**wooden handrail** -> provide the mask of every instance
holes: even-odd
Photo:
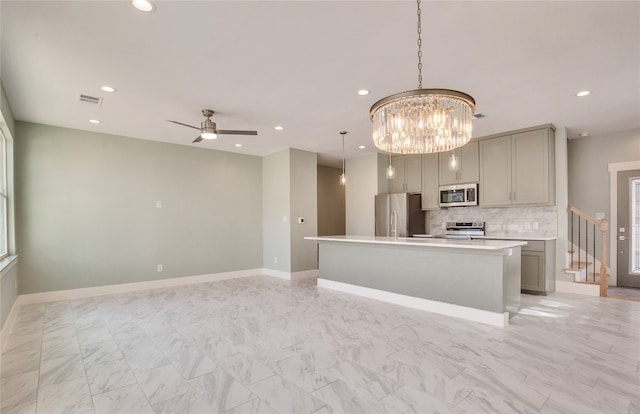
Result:
[[[608,223],[606,219],[595,219],[569,203],[568,207],[568,211],[576,214],[580,217],[598,227],[601,233],[601,252],[600,281],[599,285],[601,297],[607,297],[607,275],[606,271],[607,255],[606,239],[608,230]],[[594,261],[595,259],[595,251],[594,253]]]
[[[568,210],[575,213],[580,216],[584,219],[599,227],[601,226],[604,221],[606,227],[606,220],[604,219],[599,220],[592,217],[587,214],[579,209],[569,204],[568,206]]]

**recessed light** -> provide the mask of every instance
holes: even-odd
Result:
[[[367,148],[363,145],[360,145],[359,148],[360,149],[364,149]]]
[[[89,122],[93,124],[98,124],[101,122],[98,120],[94,119],[90,119]]]
[[[282,126],[275,126],[274,129],[280,131],[284,130],[284,127]]]
[[[578,135],[581,137],[585,137],[589,136],[589,133],[587,132],[583,132]]]
[[[149,12],[153,10],[154,8],[153,4],[149,1],[147,0],[132,0],[132,5],[137,9],[144,12]]]
[[[116,91],[116,89],[110,86],[106,85],[105,85],[101,87],[101,89],[102,91],[111,93]]]
[[[579,92],[575,95],[578,97],[583,97],[587,96],[591,94],[591,91],[585,90]]]
[[[235,147],[239,147],[237,148],[242,147],[242,144],[237,143],[236,145],[235,143]]]
[[[357,93],[357,94],[361,96],[365,96],[369,94],[370,92],[371,91],[364,89],[359,90]]]

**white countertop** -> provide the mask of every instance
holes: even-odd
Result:
[[[364,236],[353,236],[347,235],[345,236],[304,237],[307,240],[355,243],[416,246],[444,248],[453,248],[479,250],[499,250],[522,246],[528,243],[518,240],[493,240],[489,239],[483,240],[434,239],[430,238],[403,238]]]
[[[499,240],[521,240],[525,241],[529,240],[536,241],[545,241],[556,240],[557,236],[510,236],[488,235],[483,236],[472,236],[473,239]]]

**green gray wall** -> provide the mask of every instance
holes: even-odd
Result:
[[[317,236],[317,191],[316,154],[295,149],[287,149],[263,158],[263,222],[264,228],[263,255],[264,267],[270,269],[288,273],[317,269],[317,250],[315,242],[303,240],[305,236]],[[298,224],[298,218],[304,218],[304,223]]]
[[[382,154],[374,153],[346,160],[346,176],[347,180],[345,192],[346,206],[346,233],[350,235],[375,235],[375,195],[388,193],[388,181],[384,173],[388,160],[388,156]]]
[[[592,216],[597,212],[604,212],[606,218],[611,219],[609,202],[610,194],[608,164],[613,163],[640,160],[640,129],[616,133],[572,139],[568,141],[568,179],[569,203]]]
[[[345,187],[339,184],[339,179],[342,169],[324,166],[318,166],[317,171],[318,207],[318,236],[342,235],[346,234],[345,215]]]
[[[290,225],[290,187],[289,164],[289,151],[285,150],[263,158],[263,176],[262,180],[263,186],[262,214],[263,218],[263,267],[285,272],[290,272],[291,254]]]
[[[640,128],[616,133],[572,139],[568,141],[568,202],[593,217],[598,212],[604,212],[607,220],[611,223],[610,199],[610,175],[608,169],[608,164],[633,161],[640,161]],[[607,235],[608,264],[612,264],[616,257],[615,253],[610,247],[611,228]]]
[[[17,248],[20,262],[19,293],[31,293],[224,272],[262,267],[262,158],[129,138],[16,121],[15,163]],[[158,263],[164,266],[164,272],[157,272]],[[158,200],[163,208],[155,207]]]
[[[290,168],[291,184],[290,189],[291,211],[291,256],[292,260],[291,267],[291,272],[298,272],[317,269],[317,242],[303,239],[304,237],[317,235],[317,153],[294,149],[290,149]],[[298,222],[301,217],[303,223]]]

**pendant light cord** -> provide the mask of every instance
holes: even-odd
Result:
[[[344,177],[345,171],[345,148],[344,144],[345,134],[347,134],[347,131],[340,131],[340,133],[342,136],[342,146],[343,164],[343,169],[342,173]]]
[[[421,31],[422,33],[421,26],[421,9],[420,5],[422,0],[417,0],[417,30],[418,38],[417,42],[418,48],[418,89],[422,89],[422,52],[421,48],[422,46]]]

